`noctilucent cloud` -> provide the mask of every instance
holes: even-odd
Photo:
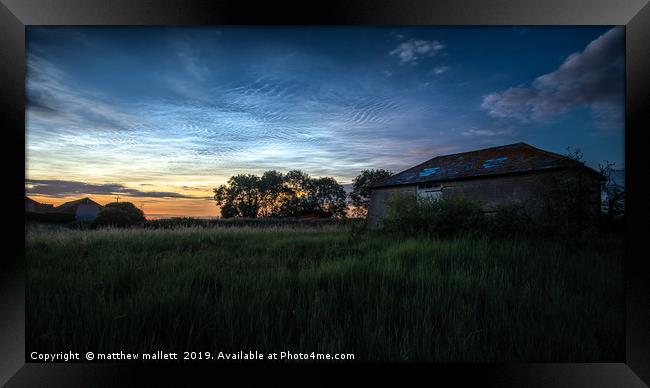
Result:
[[[607,160],[624,168],[624,29],[620,27],[121,27],[27,27],[26,193],[34,199],[53,204],[88,196],[104,204],[118,197],[142,207],[149,218],[169,216],[217,216],[218,210],[211,199],[212,189],[238,173],[261,173],[266,170],[300,169],[314,176],[331,176],[346,185],[363,169],[383,168],[398,172],[435,156],[523,141],[540,148],[565,154],[568,147],[581,149],[589,166],[595,167]]]

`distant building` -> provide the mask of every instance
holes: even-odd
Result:
[[[25,212],[40,213],[51,212],[54,208],[52,204],[46,204],[40,203],[26,196],[25,197]]]
[[[372,188],[368,217],[372,223],[378,222],[387,212],[387,200],[391,194],[399,192],[423,198],[461,197],[482,202],[487,213],[500,205],[519,204],[535,208],[540,193],[559,180],[553,177],[578,176],[585,190],[585,204],[590,210],[591,223],[600,213],[600,190],[601,174],[568,157],[539,149],[523,143],[507,145],[450,155],[438,156],[374,184]]]
[[[78,200],[67,202],[55,208],[54,211],[58,213],[69,213],[74,214],[77,221],[93,221],[98,215],[103,206],[99,204],[88,198],[84,198]]]

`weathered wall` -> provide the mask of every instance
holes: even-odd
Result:
[[[524,175],[497,177],[486,178],[451,182],[443,184],[443,195],[447,197],[462,197],[482,202],[486,211],[490,211],[496,207],[516,203],[525,203],[534,202],[544,184],[544,178],[551,178],[551,174],[533,174],[529,175]]]
[[[376,224],[386,213],[388,209],[386,202],[393,193],[397,193],[399,192],[411,195],[416,195],[416,188],[415,184],[410,186],[401,186],[397,187],[373,189],[371,195],[369,208],[367,218],[372,224]]]
[[[81,204],[77,206],[76,213],[76,221],[91,221],[95,219],[98,215],[100,210],[101,210],[99,206],[93,205]]]
[[[549,186],[558,185],[567,175],[563,172],[549,172],[532,174],[470,179],[434,184],[443,186],[442,192],[444,197],[462,197],[482,202],[487,212],[499,206],[517,203],[524,205],[533,211],[540,207],[541,197]],[[402,191],[417,195],[416,185],[391,188],[382,188],[373,190],[368,215],[369,221],[376,223],[387,211],[385,201],[394,191]],[[594,208],[594,218],[599,214],[600,204],[600,185],[597,179],[590,175],[582,174],[583,184],[588,193],[585,200]]]

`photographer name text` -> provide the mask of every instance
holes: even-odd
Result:
[[[210,352],[206,351],[202,352],[187,351],[181,352],[170,352],[158,351],[150,353],[132,353],[120,351],[111,353],[91,352],[87,352],[83,354],[76,352],[42,353],[34,351],[30,353],[30,359],[35,362],[61,362],[86,361],[166,361],[184,360],[197,361],[205,360],[242,361],[271,360],[285,360],[289,361],[298,360],[316,360],[320,361],[329,360],[354,360],[355,356],[351,353],[326,353],[308,352],[304,353],[287,351],[268,353],[256,351],[222,352]]]

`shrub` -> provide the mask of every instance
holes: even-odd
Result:
[[[423,224],[424,219],[420,213],[418,203],[415,197],[411,195],[407,195],[399,193],[394,193],[388,199],[386,204],[388,209],[386,215],[380,220],[380,225],[383,230],[390,233],[394,232],[403,235],[417,235],[423,233],[426,225]]]
[[[428,199],[418,198],[412,195],[396,194],[388,199],[388,213],[381,222],[382,229],[388,232],[404,235],[427,235],[433,237],[449,237],[460,234],[476,232],[485,230],[487,223],[480,203],[459,197],[443,197],[439,199]]]
[[[534,223],[523,204],[512,204],[510,205],[502,205],[497,207],[489,219],[489,229],[492,234],[501,237],[508,237],[522,235],[527,235],[536,232],[541,232],[540,227]]]
[[[114,202],[108,204],[102,208],[94,222],[94,226],[109,226],[122,227],[136,225],[145,221],[144,212],[129,202]]]

